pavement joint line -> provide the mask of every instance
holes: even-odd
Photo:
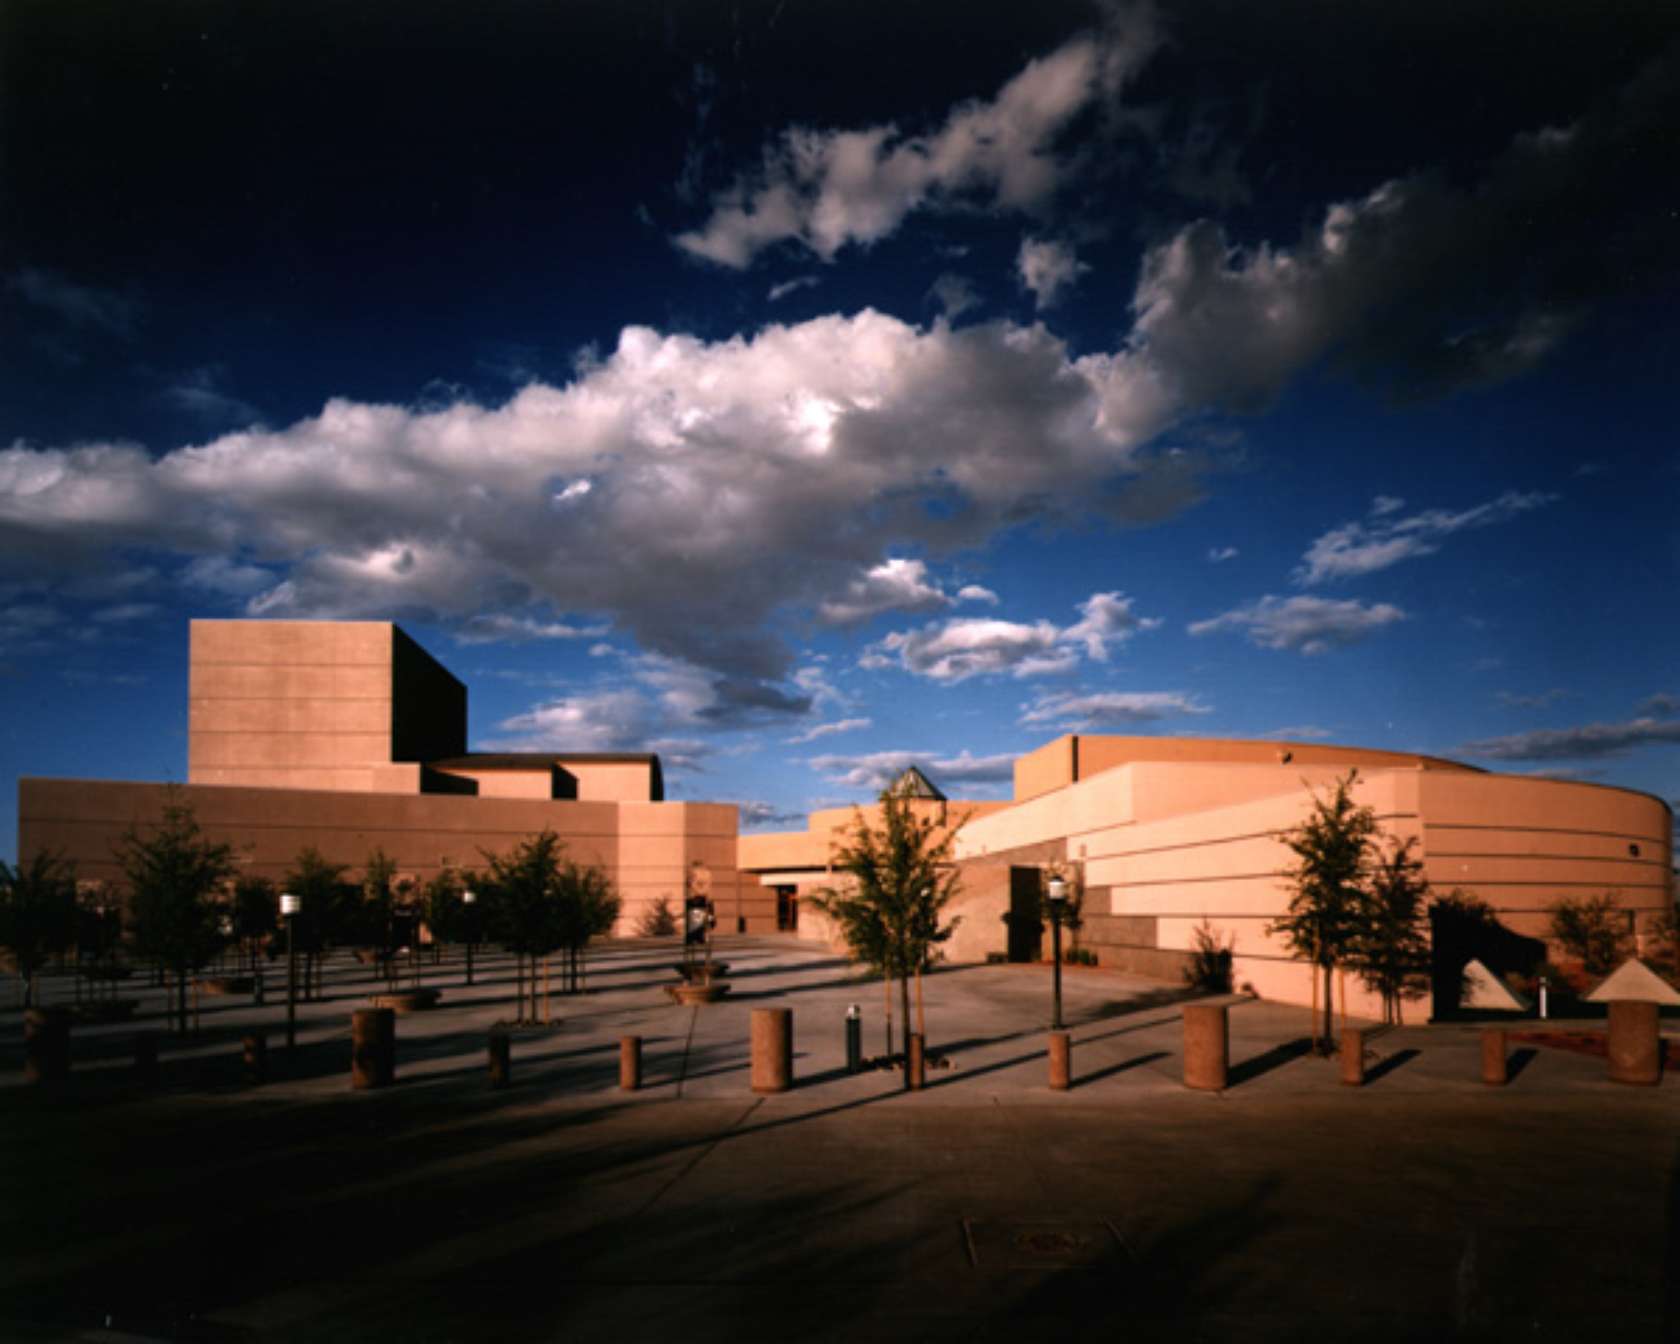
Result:
[[[717,1133],[675,1174],[638,1209],[633,1219],[645,1217],[675,1186],[691,1174],[705,1158],[718,1148],[725,1139],[740,1131],[745,1123],[764,1102],[764,1097],[755,1097],[745,1110],[726,1128]]]

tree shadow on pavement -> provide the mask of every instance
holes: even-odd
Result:
[[[1227,1087],[1241,1086],[1273,1070],[1309,1054],[1311,1050],[1311,1041],[1307,1038],[1300,1038],[1275,1046],[1261,1054],[1230,1066],[1227,1072]]]

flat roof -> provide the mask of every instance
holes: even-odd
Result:
[[[461,756],[428,761],[427,766],[440,769],[536,770],[571,764],[645,764],[657,768],[660,759],[656,753],[543,753],[515,752],[511,753],[471,753]]]

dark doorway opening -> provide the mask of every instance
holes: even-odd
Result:
[[[1041,905],[1042,873],[1038,867],[1010,867],[1010,908],[1006,918],[1008,929],[1008,961],[1013,962],[1036,962],[1042,958],[1043,924]]]
[[[777,931],[795,932],[798,926],[798,910],[797,887],[790,885],[780,885],[775,887],[777,906]]]

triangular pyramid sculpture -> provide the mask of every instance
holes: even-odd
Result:
[[[911,764],[888,786],[887,793],[897,798],[930,800],[944,802],[946,797],[917,766]]]
[[[1680,1006],[1680,993],[1652,969],[1636,958],[1629,958],[1600,983],[1594,990],[1585,996],[1585,1000],[1591,1002],[1637,1001],[1655,1003],[1662,1006]]]
[[[1514,992],[1479,960],[1471,959],[1462,971],[1463,991],[1460,1006],[1467,1009],[1501,1011],[1527,1011],[1529,1003]]]

